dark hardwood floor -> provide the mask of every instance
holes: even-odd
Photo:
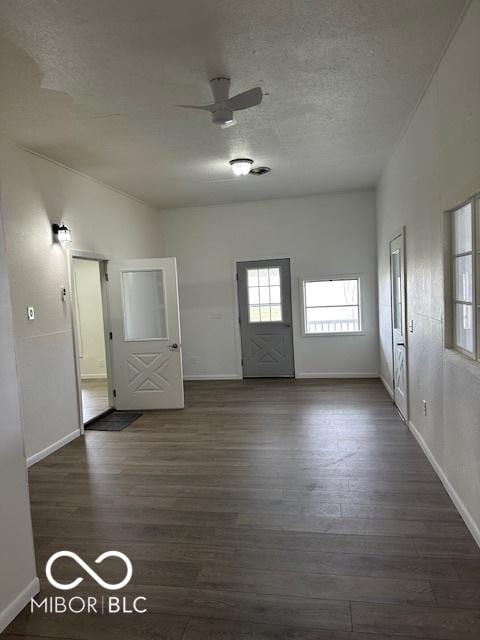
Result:
[[[147,614],[48,614],[24,610],[5,632],[5,639],[49,637],[79,640],[111,639],[230,640],[373,640],[425,638],[447,640],[478,640],[480,636],[480,552],[422,451],[396,413],[381,383],[375,380],[318,381],[262,380],[250,381],[186,383],[186,410],[148,413],[122,432],[89,432],[30,469],[30,485],[38,568],[44,595],[109,595],[147,598]],[[133,579],[122,591],[105,592],[71,559],[59,560],[54,567],[57,580],[85,579],[73,592],[56,592],[45,579],[45,562],[53,552],[66,549],[76,552],[106,580],[121,581],[125,568],[116,558],[94,565],[99,554],[112,549],[127,553],[133,564]]]

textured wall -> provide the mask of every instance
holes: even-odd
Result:
[[[389,241],[402,225],[406,225],[407,294],[408,316],[414,323],[414,333],[408,335],[409,347],[410,418],[476,524],[480,527],[480,366],[444,346],[443,216],[445,212],[480,190],[480,167],[479,163],[480,119],[478,107],[480,103],[480,0],[474,0],[447,51],[425,95],[383,174],[378,191],[378,214],[379,293],[381,373],[390,385],[392,378],[389,273]],[[427,417],[423,412],[423,400],[427,401]]]
[[[113,258],[157,257],[162,254],[157,214],[145,205],[58,165],[5,143],[0,144],[0,174],[15,328],[19,379],[21,391],[21,409],[27,458],[39,452],[78,429],[76,389],[74,374],[73,344],[69,302],[63,303],[60,293],[62,286],[68,286],[66,250],[52,241],[51,224],[64,219],[73,231],[73,248],[101,253]],[[36,308],[36,321],[27,321],[26,309],[30,304]]]
[[[362,191],[350,193],[172,210],[163,212],[161,222],[166,254],[176,256],[178,266],[184,366],[186,376],[237,376],[241,373],[234,275],[235,260],[292,257],[292,290],[295,366],[297,375],[360,374],[375,374],[378,370],[378,346],[376,296],[376,243],[374,191]],[[349,337],[303,337],[301,330],[300,305],[300,279],[354,273],[362,274],[363,307],[365,335]]]
[[[13,328],[3,233],[3,228],[0,207],[0,541],[0,632],[19,611],[18,606],[26,605],[26,599],[19,601],[17,607],[11,605],[18,596],[34,582],[36,576],[29,499],[25,465],[25,458],[20,420],[14,350]],[[31,591],[26,597],[33,595]]]

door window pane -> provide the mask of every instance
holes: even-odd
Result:
[[[146,270],[144,271],[125,271],[121,273],[124,319],[124,335],[126,341],[137,341],[161,339],[167,339],[166,315],[163,270]]]
[[[473,352],[473,333],[472,310],[472,306],[464,304],[455,304],[455,326],[456,342],[457,346],[469,352]]]
[[[401,260],[400,251],[396,251],[391,255],[392,263],[392,295],[393,325],[394,329],[402,333],[402,302],[401,279]]]
[[[247,269],[247,276],[248,301],[249,313],[249,322],[282,322],[281,286],[280,288],[280,267],[270,267],[272,268],[254,269]]]
[[[334,279],[304,282],[304,304],[305,330],[306,334],[341,333],[359,332],[361,330],[360,319],[359,279],[349,279],[339,278]]]
[[[472,207],[471,203],[467,203],[467,204],[453,213],[454,231],[454,253],[459,254],[472,251]]]
[[[468,255],[455,258],[455,299],[458,301],[472,302],[472,255]]]

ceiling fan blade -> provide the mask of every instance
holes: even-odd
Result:
[[[177,104],[176,107],[178,107],[186,109],[203,110],[210,111],[210,112],[214,111],[215,105],[213,104],[202,106],[191,105]]]
[[[255,87],[255,88],[245,91],[230,98],[225,101],[227,108],[234,111],[246,109],[261,104],[263,97],[263,93],[261,87]]]

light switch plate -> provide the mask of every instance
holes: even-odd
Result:
[[[33,306],[29,306],[28,308],[27,306],[27,317],[29,321],[31,321],[35,320],[35,310]]]

